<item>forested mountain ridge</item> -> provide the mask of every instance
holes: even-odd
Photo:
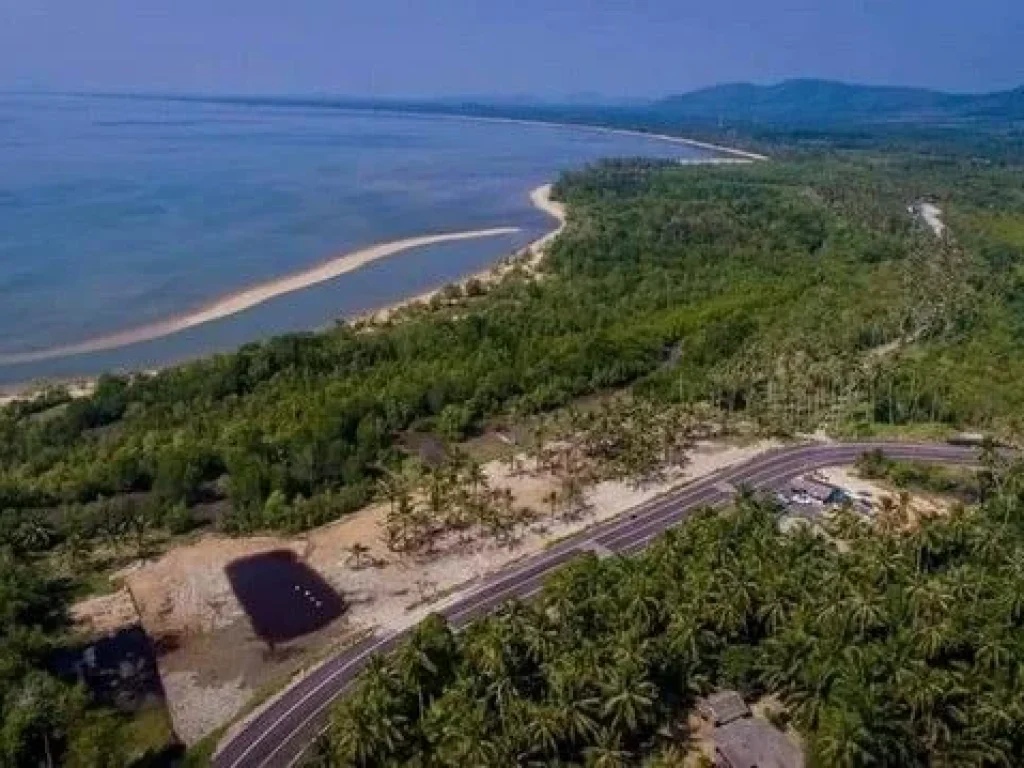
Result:
[[[644,130],[678,131],[681,126],[715,128],[721,124],[740,126],[747,132],[754,127],[839,129],[878,128],[900,126],[916,131],[932,125],[971,125],[975,129],[1024,122],[1024,85],[1007,90],[984,93],[954,93],[904,86],[875,86],[816,79],[793,79],[774,84],[726,83],[653,100],[629,99],[541,100],[528,97],[505,99],[478,96],[409,100],[338,97],[284,97],[191,95],[101,94],[113,98],[156,99],[328,109],[378,110],[548,121],[565,123],[607,125]]]
[[[651,112],[683,121],[690,120],[702,121],[723,120],[732,123],[765,123],[780,126],[903,123],[915,124],[977,120],[1024,121],[1024,86],[1005,91],[979,94],[950,93],[920,88],[858,85],[826,80],[794,79],[771,85],[756,85],[748,83],[724,84],[665,98],[650,105]]]

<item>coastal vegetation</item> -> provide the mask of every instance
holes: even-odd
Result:
[[[924,492],[954,498],[964,503],[976,503],[983,500],[993,493],[993,475],[988,472],[980,473],[965,467],[952,467],[922,462],[891,460],[881,451],[873,451],[861,457],[856,466],[862,478],[886,480],[902,492]],[[998,454],[991,453],[990,462],[999,461]]]
[[[136,755],[126,748],[123,736],[130,720],[107,708],[95,706],[96,702],[85,688],[56,675],[51,662],[54,652],[72,641],[66,612],[69,596],[66,582],[51,577],[37,565],[24,559],[5,546],[0,548],[0,766],[12,766],[64,764],[83,767],[124,765]]]
[[[448,459],[402,488],[391,481],[409,476],[409,437],[426,434],[451,444],[484,430],[539,423],[533,460],[561,462],[562,490],[552,498],[551,513],[573,513],[579,483],[607,476],[635,479],[676,460],[690,436],[735,428],[777,436],[821,429],[840,435],[975,428],[1011,441],[1020,434],[1024,403],[1023,196],[1017,160],[965,151],[947,158],[927,151],[832,150],[788,145],[772,163],[703,167],[640,160],[610,161],[562,177],[554,193],[569,206],[569,223],[535,274],[512,268],[501,281],[451,291],[381,322],[340,323],[327,333],[291,334],[146,376],[104,375],[91,395],[73,399],[60,390],[0,409],[0,590],[3,759],[12,765],[49,749],[74,755],[118,731],[83,690],[50,674],[47,661],[64,625],[61,607],[99,573],[206,525],[231,533],[304,530],[340,517],[376,498],[393,500],[394,547],[423,550],[440,531],[471,523],[502,535],[526,519],[474,479],[473,462]],[[670,765],[674,732],[696,693],[725,682],[752,694],[776,692],[824,764],[862,765],[890,749],[910,764],[1005,764],[1021,754],[1020,667],[1020,528],[1015,467],[995,466],[972,486],[955,477],[964,502],[981,506],[911,532],[870,533],[846,520],[832,535],[850,543],[847,553],[812,535],[779,536],[772,506],[747,498],[728,516],[704,515],[636,560],[588,561],[562,574],[535,606],[515,606],[457,638],[433,620],[395,660],[379,663],[337,716],[326,754],[333,763],[371,765],[420,760],[488,765],[529,761],[617,765],[651,754]],[[939,238],[907,208],[922,198],[936,201],[951,234]],[[898,484],[939,482],[880,461],[874,469]],[[614,406],[579,413],[580,398],[617,394]]]
[[[507,453],[509,476],[544,475],[555,481],[543,500],[543,510],[516,504],[512,490],[508,486],[493,487],[481,464],[458,447],[445,452],[432,461],[410,462],[404,472],[388,473],[380,480],[377,495],[387,500],[389,506],[383,522],[385,544],[393,552],[433,553],[439,540],[454,533],[463,544],[479,534],[510,545],[530,523],[578,520],[588,511],[584,489],[603,480],[620,480],[637,487],[663,479],[668,472],[686,463],[686,450],[696,437],[705,437],[693,415],[679,406],[657,406],[648,401],[622,397],[606,399],[588,411],[572,407],[553,417],[533,417],[527,439]]]
[[[496,284],[442,294],[443,300],[405,311],[386,323],[341,324],[329,333],[288,335],[147,376],[103,376],[89,397],[69,399],[56,390],[37,402],[12,404],[0,412],[0,530],[9,546],[26,553],[66,552],[78,569],[94,570],[89,551],[143,553],[154,540],[212,522],[228,532],[310,528],[364,505],[404,460],[402,434],[427,431],[452,442],[497,423],[564,408],[582,396],[630,387],[633,399],[710,423],[737,424],[777,436],[823,428],[842,435],[927,427],[950,430],[968,425],[1009,437],[1017,433],[1023,411],[1019,245],[1008,222],[1024,219],[1024,201],[1015,167],[977,158],[944,160],[931,156],[806,152],[783,160],[744,166],[688,167],[659,162],[616,161],[564,176],[555,190],[570,206],[570,226],[550,248],[538,281],[518,269]],[[906,209],[924,196],[939,202],[953,235],[939,239]]]

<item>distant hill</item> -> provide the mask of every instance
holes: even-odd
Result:
[[[743,83],[720,85],[666,98],[652,104],[651,109],[656,113],[679,120],[787,124],[800,124],[912,122],[957,122],[975,120],[1024,120],[1024,87],[1009,91],[980,94],[955,94],[920,88],[855,85],[825,80],[799,79],[766,86]]]

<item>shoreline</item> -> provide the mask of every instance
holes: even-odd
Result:
[[[326,282],[376,261],[410,250],[427,246],[514,234],[522,230],[517,227],[497,227],[493,228],[442,234],[422,235],[373,245],[337,256],[310,268],[262,283],[247,287],[217,299],[203,307],[186,313],[133,328],[57,347],[19,352],[0,353],[0,365],[22,364],[105,351],[161,338],[243,312],[276,298]]]
[[[0,365],[37,361],[112,349],[162,337],[243,311],[276,297],[312,286],[354,270],[371,262],[410,249],[426,245],[519,232],[519,228],[503,227],[485,230],[415,237],[376,245],[339,256],[301,272],[239,291],[191,313],[79,343],[46,350],[0,354]],[[639,137],[719,152],[732,157],[720,157],[681,159],[681,164],[741,164],[769,160],[767,156],[691,139],[624,129],[505,118],[471,117],[437,114],[431,118],[497,122],[576,129]],[[383,306],[342,319],[354,325],[370,325],[390,321],[398,311],[417,304],[428,302],[448,285],[464,287],[473,279],[488,285],[502,278],[516,264],[514,260],[510,263],[500,261],[489,268]],[[84,375],[55,379],[41,379],[18,383],[0,384],[0,408],[18,400],[30,400],[55,387],[67,387],[73,398],[88,396],[94,390],[98,376]],[[558,222],[556,228],[519,250],[516,255],[533,254],[526,268],[533,272],[543,258],[546,248],[564,229],[566,222],[565,205],[550,198],[554,183],[546,183],[530,191],[531,204]],[[252,303],[219,316],[211,316],[237,301]],[[282,285],[290,286],[284,290],[258,299],[261,290]],[[143,373],[149,376],[186,361],[175,361]],[[314,274],[324,274],[336,270],[333,274],[305,284],[298,283]],[[157,335],[136,338],[136,334],[150,333],[155,329],[162,331]],[[189,318],[204,318],[190,323]]]
[[[437,235],[420,236],[379,244],[338,256],[304,271],[253,286],[221,298],[201,309],[137,328],[57,348],[19,353],[0,354],[0,363],[32,362],[77,354],[102,351],[162,337],[235,314],[275,298],[330,280],[380,259],[413,249],[435,244],[512,234],[522,231],[517,227],[499,227],[490,229]],[[53,380],[42,379],[23,383],[0,384],[0,407],[21,400],[30,400],[53,388],[66,387],[72,398],[87,396],[94,391],[98,377],[86,375]],[[487,284],[505,274],[494,274],[502,268],[500,264],[437,287],[344,319],[351,324],[385,322],[401,309],[429,300],[453,283],[462,286],[474,279]],[[530,199],[533,206],[557,220],[557,227],[516,252],[518,256],[531,251],[534,255],[533,267],[542,257],[544,249],[563,230],[565,223],[565,206],[549,198],[554,184],[548,183],[530,191]],[[183,362],[177,361],[144,373],[150,375]]]
[[[708,158],[694,159],[688,162],[708,164],[738,162],[767,161],[768,156],[732,147],[699,140],[659,133],[652,133],[634,129],[620,128],[583,123],[570,123],[507,117],[495,117],[453,114],[441,112],[428,112],[404,111],[399,109],[375,108],[366,109],[353,108],[349,111],[368,112],[379,114],[420,117],[461,121],[574,129],[614,135],[642,138],[697,148],[732,156],[728,158]]]
[[[526,265],[531,272],[538,266],[543,257],[547,247],[564,229],[566,221],[565,205],[550,198],[554,183],[546,183],[530,191],[530,204],[558,222],[556,228],[516,251],[511,261],[499,262],[485,269],[380,307],[357,314],[345,319],[352,325],[384,323],[392,319],[396,313],[403,309],[419,304],[428,302],[452,284],[464,289],[473,280],[488,286],[501,279],[514,266],[516,257],[532,254],[532,258]]]

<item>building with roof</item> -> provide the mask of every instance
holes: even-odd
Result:
[[[799,478],[792,481],[789,485],[789,495],[792,500],[799,503],[814,503],[822,505],[833,504],[841,504],[849,500],[849,496],[840,488],[829,484],[806,478]]]
[[[702,717],[711,724],[716,727],[727,724],[741,718],[750,716],[750,711],[743,699],[736,691],[727,690],[717,692],[699,701],[697,707]]]
[[[715,764],[717,768],[804,768],[804,759],[801,750],[786,737],[786,735],[765,721],[755,718],[747,717],[735,720],[714,730]]]
[[[715,768],[804,768],[803,752],[785,734],[764,720],[753,717],[742,696],[736,691],[727,690],[717,692],[699,701],[697,707],[700,714],[713,728],[711,735],[714,747]]]

